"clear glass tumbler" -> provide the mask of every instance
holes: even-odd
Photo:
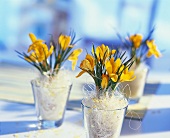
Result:
[[[50,87],[50,85],[48,85],[48,87],[44,85],[40,85],[36,80],[32,80],[31,82],[33,94],[34,96],[34,101],[37,115],[39,123],[38,127],[41,129],[42,128],[47,128],[58,127],[62,125],[66,108],[67,103],[70,93],[72,86],[72,84],[65,84],[63,87],[63,85],[60,87]]]
[[[89,107],[85,105],[84,99],[83,99],[81,104],[82,104],[83,115],[84,119],[84,125],[86,132],[86,137],[89,138],[118,138],[120,135],[121,130],[123,122],[127,108],[128,105],[125,107],[119,109],[111,110],[103,110]]]

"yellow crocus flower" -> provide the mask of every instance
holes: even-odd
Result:
[[[53,52],[54,47],[52,45],[49,51],[47,45],[43,43],[43,40],[37,39],[35,35],[31,33],[29,35],[32,42],[33,43],[29,46],[28,53],[32,51],[33,51],[29,57],[30,59],[34,61],[34,62],[36,61],[41,62],[47,59]],[[27,60],[29,58],[24,58]]]
[[[121,65],[121,61],[119,57],[115,62],[113,56],[110,60],[106,61],[105,65],[107,73],[108,73],[110,78],[111,78],[113,82],[117,82],[118,77],[117,72],[118,74],[118,70]]]
[[[80,67],[81,68],[88,71],[93,71],[94,69],[95,64],[95,60],[94,60],[93,56],[92,56],[89,54],[87,54],[85,59],[81,62]]]
[[[87,53],[86,58],[90,63],[91,67],[90,71],[93,71],[94,70],[95,62],[95,61],[94,57],[89,54],[88,55]],[[81,65],[80,66],[81,68]]]
[[[120,82],[128,81],[132,81],[137,77],[135,76],[134,75],[134,71],[128,71],[128,68],[126,68],[121,75],[120,80]]]
[[[98,60],[102,59],[100,60],[105,61],[106,58],[110,55],[110,51],[109,47],[104,45],[103,43],[102,45],[97,47],[96,49],[96,53]],[[113,50],[113,52],[114,52],[114,51]]]
[[[84,73],[89,71],[92,72],[94,71],[95,61],[94,57],[89,54],[87,54],[85,59],[81,62],[80,67],[82,70],[76,77],[79,77]]]
[[[70,36],[62,35],[62,33],[59,37],[59,44],[62,50],[64,51],[69,47],[73,47],[70,45],[71,39],[71,37]]]
[[[130,36],[129,40],[130,38],[130,40],[133,44],[135,48],[139,48],[142,42],[142,35],[138,34],[136,34],[131,36]]]
[[[106,75],[102,74],[102,78],[101,87],[104,88],[102,89],[107,88],[109,79],[110,78]]]
[[[157,58],[159,58],[161,55],[161,53],[157,50],[157,46],[155,45],[154,40],[148,40],[146,43],[149,49],[147,53],[147,57],[151,57],[153,55]]]
[[[77,63],[78,57],[82,52],[84,50],[80,49],[77,49],[73,51],[68,58],[69,61],[72,61],[72,70],[75,70],[75,67]]]

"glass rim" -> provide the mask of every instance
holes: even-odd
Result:
[[[81,105],[84,107],[95,110],[98,110],[103,111],[101,110],[106,111],[115,111],[120,110],[127,109],[127,108],[129,104],[127,99],[127,105],[122,107],[123,108],[110,109],[103,109],[93,108],[84,104],[83,105],[83,101],[86,99],[83,98],[81,102]]]
[[[58,86],[60,87],[53,87],[49,89],[56,89],[69,88],[73,86],[73,83],[72,82],[68,84],[70,85]],[[33,79],[30,81],[31,85],[32,85],[37,88],[39,88],[43,85],[39,85],[39,86],[35,84],[36,80],[37,79]],[[47,88],[48,88],[48,87],[47,86]]]

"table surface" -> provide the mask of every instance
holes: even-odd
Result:
[[[65,138],[85,138],[85,131],[83,125],[83,119],[82,112],[74,110],[74,109],[66,111],[64,122],[62,126],[58,128],[49,129],[45,130],[38,130],[36,126],[37,120],[35,112],[35,108],[33,104],[20,103],[7,101],[8,100],[0,100],[0,138],[46,138],[50,137]],[[150,76],[148,78],[149,82],[153,81],[152,89],[148,90],[152,96],[147,106],[147,110],[144,117],[142,121],[138,120],[128,119],[126,118],[124,121],[120,138],[170,138],[170,93],[170,77],[166,74],[161,73],[161,74],[149,72]],[[21,90],[21,94],[23,89],[27,89],[31,91],[31,87],[26,87],[30,80],[30,76],[35,77],[30,70],[25,68],[21,70],[20,67],[13,68],[11,67],[1,66],[0,70],[0,75],[1,79],[0,84],[1,99],[2,99],[3,95],[5,97],[13,91],[12,100],[17,99],[16,91]],[[76,90],[73,90],[74,95],[71,95],[71,99],[76,99],[80,92]],[[80,83],[89,80],[85,77],[77,82]],[[82,87],[76,83],[77,87]],[[159,87],[154,84],[158,84],[159,82]],[[25,73],[26,69],[27,69],[27,73]],[[28,94],[27,92],[23,94]]]
[[[60,127],[46,130],[38,130],[36,126],[37,123],[34,105],[17,103],[13,102],[5,101],[0,100],[0,137],[5,138],[43,138],[49,137],[66,138],[85,138],[85,132],[83,126],[83,119],[82,112],[75,111],[71,110],[67,110],[65,116],[64,124]],[[148,106],[148,109],[145,116],[142,121],[137,120],[125,119],[123,125],[121,134],[120,138],[152,138],[150,137],[159,138],[170,138],[170,116],[169,118],[170,112],[170,84],[161,84],[158,89],[156,93],[152,98]]]

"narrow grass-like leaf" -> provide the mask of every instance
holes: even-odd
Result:
[[[120,59],[122,59],[126,53],[126,50],[120,57]]]

